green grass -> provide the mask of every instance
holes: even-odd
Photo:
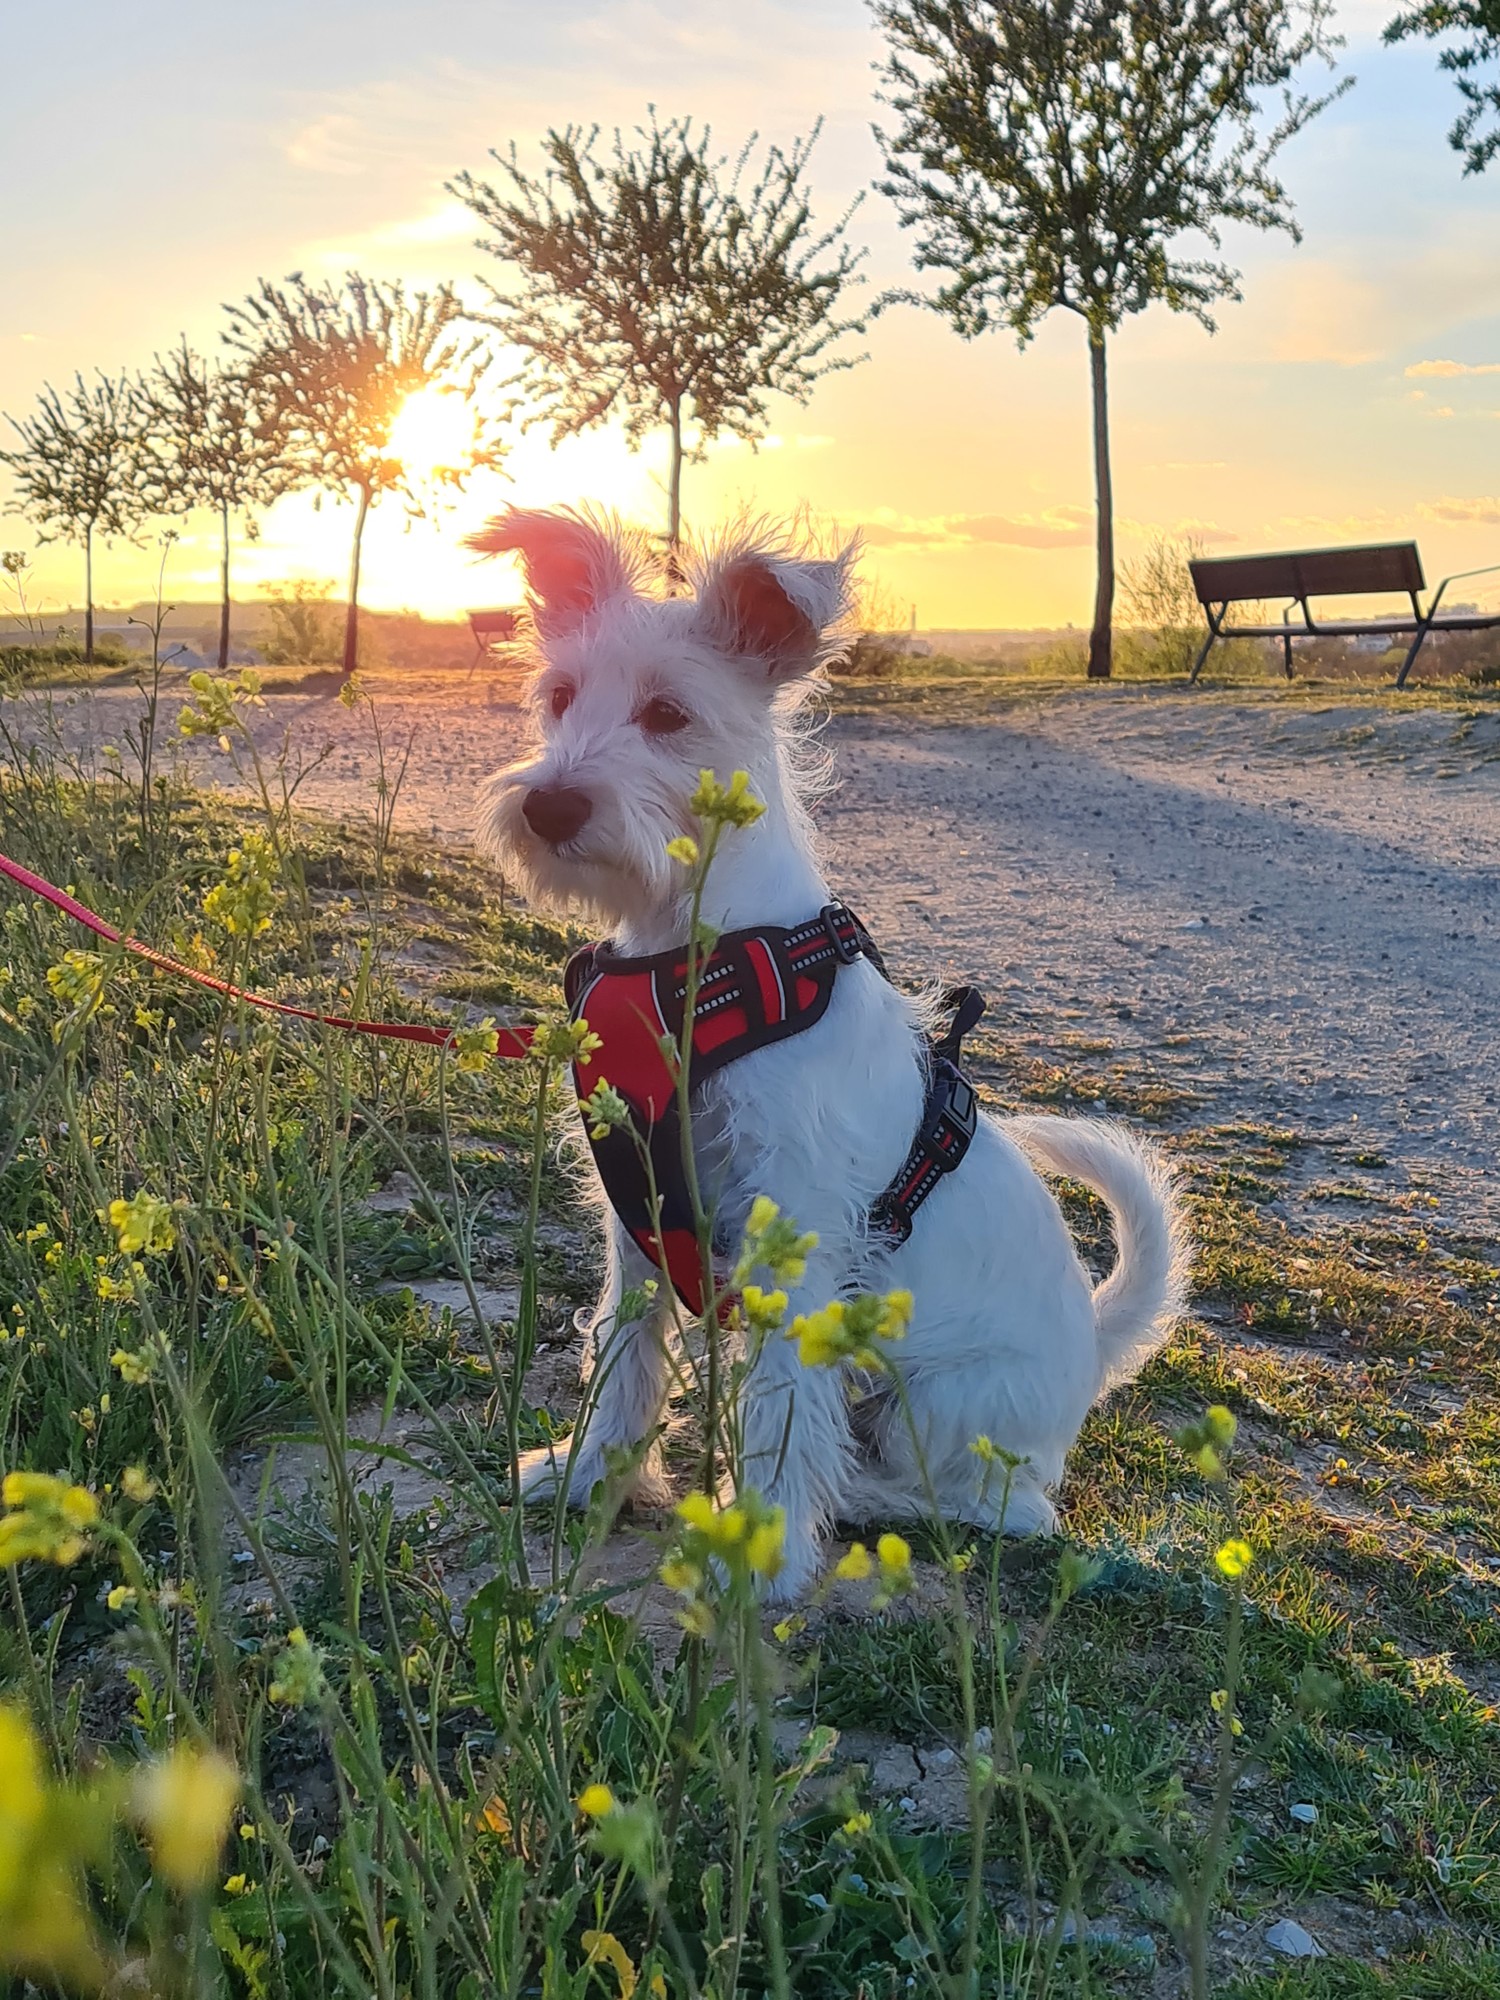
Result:
[[[46,977],[83,939],[55,913],[7,902],[0,1001],[0,1313],[0,1470],[42,1470],[95,1494],[102,1516],[74,1561],[0,1570],[0,1698],[31,1721],[51,1790],[24,1870],[0,1882],[0,1954],[18,1951],[13,1885],[55,1862],[87,1889],[90,1950],[62,1983],[101,1991],[133,1962],[161,1989],[206,1996],[612,1996],[621,1979],[583,1940],[604,1932],[670,1997],[1185,1994],[1184,1934],[1208,1939],[1213,1994],[1417,1997],[1495,1991],[1499,1914],[1500,1275],[1413,1190],[1349,1178],[1386,1165],[1269,1124],[1215,1124],[1191,1095],[1094,1034],[1054,1040],[1048,1058],[981,1036],[976,1073],[992,1104],[1114,1109],[1153,1124],[1182,1167],[1195,1221],[1199,1318],[1082,1432],[1063,1501],[1076,1570],[1058,1547],[913,1532],[918,1588],[877,1615],[820,1598],[778,1638],[731,1579],[707,1643],[683,1637],[667,1591],[641,1592],[673,1536],[649,1521],[521,1519],[507,1501],[512,1455],[565,1429],[572,1395],[543,1343],[593,1291],[596,1250],[538,1110],[539,1064],[460,1069],[450,1058],[290,1029],[121,961],[86,967],[72,1005]],[[0,847],[171,950],[303,1004],[448,1023],[553,1011],[572,935],[514,908],[480,865],[283,811],[274,783],[258,809],[16,758],[0,770]],[[172,1747],[216,1745],[240,1775],[221,1865],[185,1889],[130,1803],[134,1772]],[[971,1725],[990,1731],[982,1812],[924,1831],[815,1732],[962,1753]],[[216,932],[202,907],[233,843],[259,822],[280,844],[275,921],[253,941]],[[1238,1418],[1229,1488],[1205,1480],[1173,1439],[1211,1403]],[[145,1192],[172,1204],[171,1246],[127,1257],[100,1209]],[[424,1283],[456,1279],[516,1296],[496,1327],[422,1303]],[[1271,1917],[1298,1913],[1335,1955],[1277,1969],[1255,1942]],[[1079,1189],[1064,1194],[1085,1255],[1108,1258],[1102,1209]],[[1213,1552],[1232,1528],[1257,1551],[1242,1589],[1218,1576]],[[572,1803],[589,1783],[612,1785],[623,1810],[592,1833]],[[372,1213],[365,1200],[398,1169],[413,1187],[404,1213]],[[813,1733],[766,1764],[761,1727],[774,1719]],[[0,1754],[0,1832],[25,1788]],[[1230,1737],[1213,1698],[1229,1683],[1244,1736]],[[1213,1805],[1224,1774],[1235,1780],[1220,1834]],[[1185,1927],[1178,1901],[1211,1890]],[[692,1465],[691,1425],[669,1456]]]

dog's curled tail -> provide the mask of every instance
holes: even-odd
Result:
[[[1040,1166],[1098,1192],[1110,1210],[1117,1246],[1116,1264],[1093,1293],[1103,1368],[1102,1390],[1130,1379],[1166,1340],[1187,1298],[1190,1253],[1181,1202],[1172,1175],[1157,1152],[1118,1124],[1096,1119],[1030,1116],[1005,1121],[1009,1133]]]

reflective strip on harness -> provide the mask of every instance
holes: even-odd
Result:
[[[960,1166],[977,1128],[977,1099],[971,1083],[946,1056],[935,1056],[923,1120],[901,1170],[882,1196],[870,1207],[870,1229],[900,1245],[911,1236],[914,1215],[944,1177]]]

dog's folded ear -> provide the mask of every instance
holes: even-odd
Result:
[[[632,592],[636,578],[620,537],[582,514],[566,511],[508,509],[465,540],[465,547],[487,554],[518,552],[522,559],[534,622],[543,637],[557,636],[584,621],[601,603]]]
[[[788,678],[814,670],[837,647],[837,629],[849,609],[852,549],[828,560],[805,560],[748,552],[731,552],[709,572],[700,586],[699,602],[712,639],[719,648],[751,661],[763,662],[771,679]]]

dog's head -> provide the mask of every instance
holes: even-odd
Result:
[[[771,538],[744,535],[693,566],[693,595],[651,595],[651,559],[623,530],[571,512],[511,511],[471,538],[470,545],[488,553],[518,551],[524,567],[538,654],[530,695],[538,740],[531,755],[488,780],[481,796],[479,838],[535,902],[586,909],[609,924],[635,922],[675,904],[682,891],[682,871],[665,853],[669,840],[698,831],[689,802],[704,767],[725,778],[742,767],[769,806],[767,831],[785,791],[780,746],[787,689],[811,676],[836,648],[836,632],[848,608],[851,550],[824,561],[798,556]]]

